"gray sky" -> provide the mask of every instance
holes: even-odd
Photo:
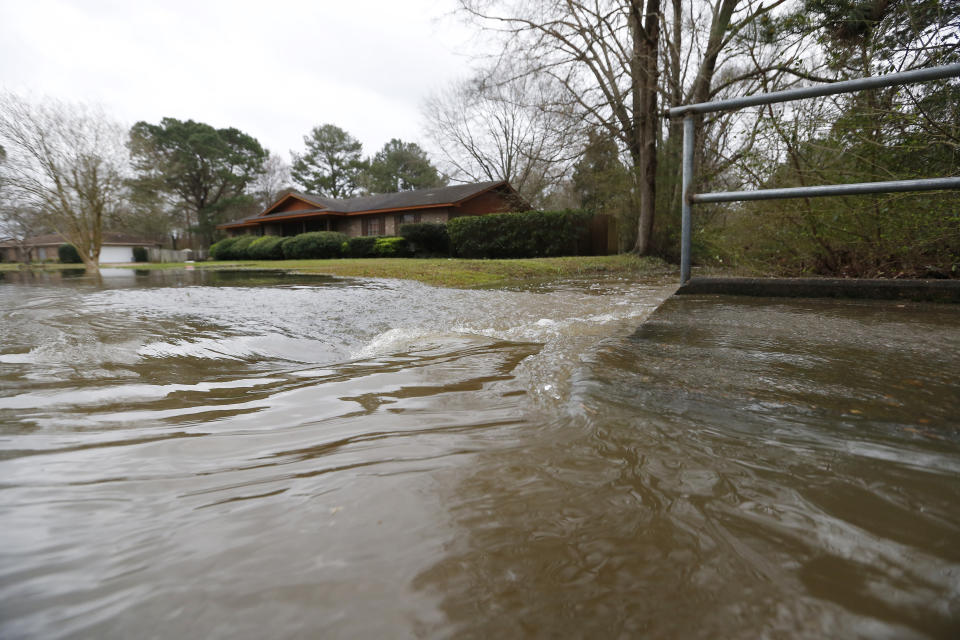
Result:
[[[464,55],[475,42],[471,31],[450,15],[451,0],[315,0],[311,2],[287,0],[0,0],[0,88],[38,98],[45,96],[97,103],[126,126],[140,120],[156,122],[165,116],[202,121],[218,127],[234,126],[246,132],[289,162],[289,150],[302,151],[302,137],[315,125],[333,122],[361,140],[366,154],[372,154],[392,137],[423,143],[420,103],[431,92],[469,73],[470,59]]]

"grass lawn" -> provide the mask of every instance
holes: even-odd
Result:
[[[270,269],[339,276],[411,279],[438,286],[453,287],[480,287],[504,285],[531,281],[608,274],[636,276],[668,275],[676,269],[658,259],[625,254],[624,255],[496,260],[427,259],[405,258],[263,261],[212,261],[194,263],[194,269]],[[184,263],[110,265],[110,267],[139,269],[164,269],[185,268]],[[43,269],[76,268],[83,265],[46,264],[33,267]],[[0,264],[0,270],[15,270],[22,267],[16,264]]]

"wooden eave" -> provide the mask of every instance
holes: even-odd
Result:
[[[260,217],[274,215],[270,213],[284,202],[291,198],[310,205],[314,207],[322,206],[315,202],[309,200],[295,193],[287,193],[259,214]]]
[[[342,216],[347,214],[330,210],[324,209],[322,210],[304,211],[300,211],[286,215],[281,214],[275,214],[267,215],[263,214],[251,220],[245,221],[242,226],[249,224],[267,224],[304,218],[310,218],[322,216]]]
[[[217,229],[237,228],[244,227],[248,227],[257,226],[258,223],[256,221],[244,220],[244,221],[225,223],[216,226]]]

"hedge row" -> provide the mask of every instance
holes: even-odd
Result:
[[[452,254],[457,257],[468,258],[528,258],[580,254],[582,244],[589,239],[589,225],[592,217],[592,213],[576,210],[559,211],[534,211],[519,213],[496,214],[454,218],[447,226]]]
[[[345,234],[334,232],[309,232],[290,237],[245,235],[227,238],[210,246],[210,257],[215,260],[242,260],[325,259],[347,257],[405,257],[411,254],[403,237],[375,237],[371,236],[348,238]]]
[[[584,211],[567,210],[563,211],[535,211],[454,218],[448,224],[422,223],[401,225],[399,237],[364,236],[349,238],[344,234],[335,232],[311,232],[290,237],[266,236],[238,236],[219,241],[210,247],[210,257],[215,260],[245,260],[302,259],[431,256],[453,256],[465,258],[518,258],[577,255],[585,252],[584,240],[589,240],[589,226],[593,214]]]
[[[281,245],[285,259],[325,259],[341,257],[342,246],[347,240],[347,236],[341,233],[333,232],[307,232],[284,240]]]
[[[445,257],[450,255],[450,241],[446,223],[408,223],[400,226],[400,236],[406,239],[412,251],[419,256],[441,256]]]

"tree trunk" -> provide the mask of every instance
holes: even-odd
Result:
[[[668,135],[666,143],[666,155],[667,167],[670,173],[669,183],[671,187],[667,206],[667,210],[679,220],[681,207],[682,165],[682,142],[683,126],[681,117],[675,117],[670,119],[668,127]],[[683,13],[682,0],[671,0],[673,11],[672,38],[669,61],[670,66],[669,89],[670,101],[669,108],[683,105],[683,91],[681,67],[681,52],[683,45],[682,17]]]
[[[733,14],[740,0],[722,0],[719,5],[715,5],[705,56],[698,70],[690,100],[692,104],[707,102],[712,98],[713,80],[719,55],[723,47],[725,37],[729,28]],[[695,123],[695,140],[703,141],[703,115],[695,115],[694,119]],[[703,145],[701,141],[695,147],[695,165],[703,167]]]
[[[98,262],[88,256],[83,253],[85,252],[79,252],[85,268],[85,271],[89,274],[99,274],[99,266]]]
[[[631,0],[631,28],[633,39],[633,55],[631,62],[633,112],[636,124],[630,150],[635,170],[635,180],[639,193],[639,213],[637,235],[634,252],[643,256],[650,252],[656,201],[657,135],[658,125],[657,101],[658,79],[658,59],[660,24],[660,0],[647,0],[645,12],[641,14],[642,0]]]

